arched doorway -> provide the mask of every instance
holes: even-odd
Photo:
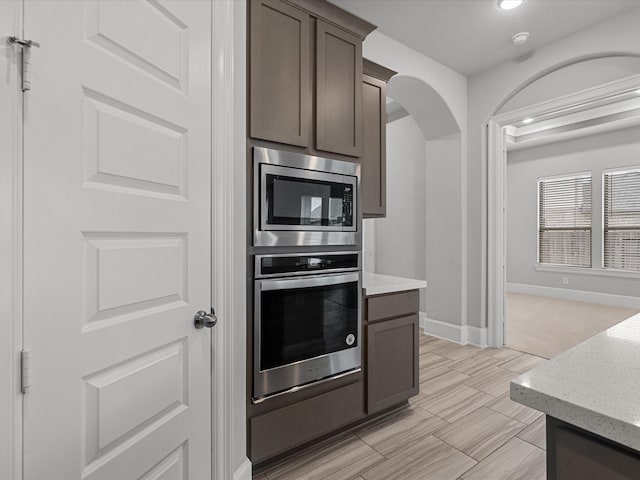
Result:
[[[591,62],[603,62],[621,58],[633,69],[639,68],[640,62],[637,55],[612,54],[580,58],[560,64],[539,73],[509,94],[496,108],[492,117],[487,123],[488,177],[488,301],[487,305],[489,345],[498,347],[504,344],[506,265],[506,155],[508,143],[527,142],[541,143],[566,139],[614,128],[618,125],[630,124],[640,120],[640,109],[634,104],[640,82],[640,75],[634,75],[597,85],[556,98],[536,103],[532,105],[526,101],[526,96],[554,78],[559,79],[586,66]],[[522,129],[522,119],[535,118],[538,127]],[[613,68],[608,74],[615,76]],[[518,108],[509,110],[509,106]]]

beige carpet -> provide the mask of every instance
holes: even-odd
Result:
[[[594,335],[639,312],[635,310],[609,306],[515,293],[508,293],[506,304],[506,346],[516,350],[547,358],[552,357],[580,343]]]

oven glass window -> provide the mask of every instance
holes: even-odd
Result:
[[[336,227],[353,227],[353,213],[352,209],[353,185],[342,183],[299,178],[280,175],[266,174],[267,223],[272,226],[298,225],[309,226]]]
[[[260,355],[260,370],[266,370],[357,346],[358,316],[358,286],[357,281],[335,285],[262,291],[261,296]]]

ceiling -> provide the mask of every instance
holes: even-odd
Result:
[[[633,88],[582,104],[566,107],[537,116],[532,122],[526,123],[522,121],[518,121],[506,127],[506,135],[507,147],[508,151],[559,141],[582,137],[593,134],[633,127],[640,125],[640,90]]]
[[[526,55],[542,46],[628,10],[640,7],[640,0],[526,0],[522,6],[513,10],[505,11],[498,9],[496,0],[329,0],[334,4],[378,26],[379,31],[409,46],[431,58],[465,75],[472,75],[503,62]],[[525,30],[531,34],[529,40],[525,45],[517,47],[510,42],[512,35]]]

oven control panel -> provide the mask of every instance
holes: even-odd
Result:
[[[350,271],[354,271],[359,269],[359,252],[342,252],[338,253],[297,254],[285,255],[256,255],[255,278],[263,278],[275,276],[284,276],[313,274],[321,272]]]

